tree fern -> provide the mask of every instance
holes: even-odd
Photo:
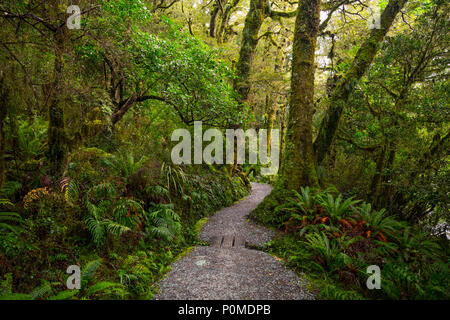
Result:
[[[359,206],[353,209],[361,220],[366,222],[367,226],[371,228],[376,231],[381,231],[388,232],[393,234],[405,227],[404,223],[398,221],[391,217],[386,215],[386,210],[384,209],[377,211],[372,210],[371,204],[367,203],[364,203]]]
[[[19,233],[21,229],[20,225],[12,225],[11,223],[17,224],[21,224],[23,220],[22,219],[20,215],[14,212],[0,212],[0,229],[6,229],[16,233]]]
[[[104,240],[106,232],[105,227],[103,221],[99,221],[96,217],[90,216],[85,219],[86,225],[92,236],[95,244],[98,245],[102,244]]]
[[[65,191],[65,195],[66,201],[73,203],[77,201],[80,195],[80,190],[79,186],[74,179],[71,179]]]
[[[131,199],[121,199],[115,204],[114,198],[116,195],[116,191],[113,185],[108,182],[103,182],[91,188],[86,194],[85,204],[88,212],[85,218],[86,225],[92,236],[94,242],[97,246],[103,243],[108,232],[115,236],[119,236],[138,224],[140,218],[143,218],[143,208],[139,203]],[[90,198],[97,198],[97,202],[95,205]],[[133,210],[137,215],[131,215],[129,210]]]
[[[131,230],[130,228],[126,226],[115,222],[110,220],[106,220],[103,222],[106,229],[110,234],[117,236],[119,236],[126,232]]]

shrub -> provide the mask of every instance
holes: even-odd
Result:
[[[450,288],[448,279],[441,274],[449,271],[445,251],[429,233],[409,226],[406,222],[399,221],[388,215],[384,209],[374,211],[369,203],[361,203],[350,198],[344,200],[342,195],[333,196],[329,190],[320,191],[302,188],[300,193],[293,191],[293,196],[283,205],[276,208],[276,226],[285,230],[285,236],[269,244],[268,249],[272,252],[283,257],[289,265],[302,272],[308,272],[321,289],[320,297],[335,299],[358,299],[364,297],[399,299],[431,298],[442,299],[448,298]],[[365,282],[368,276],[366,272],[367,267],[374,264],[382,268],[382,290],[365,290]]]

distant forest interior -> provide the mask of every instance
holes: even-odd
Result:
[[[309,292],[317,299],[450,300],[450,106],[449,64],[450,60],[450,2],[445,0],[19,0],[1,0],[0,5],[0,245],[0,299],[48,300],[153,299],[160,293],[159,283],[175,263],[195,250],[212,245],[199,236],[212,215],[261,190],[269,190],[256,208],[240,211],[247,222],[273,232],[273,238],[260,246],[249,246],[244,237],[230,240],[271,257],[306,281]]]

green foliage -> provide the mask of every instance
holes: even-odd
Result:
[[[187,179],[185,174],[181,168],[171,166],[163,163],[161,169],[161,175],[164,182],[164,187],[175,195],[183,195],[184,187],[187,183]]]
[[[351,208],[356,204],[360,202],[360,200],[353,200],[350,198],[343,200],[342,195],[343,194],[339,194],[336,199],[329,193],[323,193],[318,196],[318,204],[322,206],[325,212],[334,218],[339,220],[348,216],[351,212]]]
[[[163,3],[137,0],[95,1],[99,6],[82,15],[82,30],[65,30],[69,1],[2,1],[2,30],[0,32],[0,161],[0,257],[0,297],[15,299],[45,299],[152,298],[156,281],[162,277],[177,254],[197,242],[201,224],[213,212],[249,194],[249,177],[275,183],[276,177],[257,177],[261,165],[240,166],[231,174],[228,165],[175,166],[170,164],[171,134],[177,128],[188,128],[196,120],[202,120],[205,126],[222,128],[251,127],[281,129],[287,138],[293,137],[288,114],[294,110],[289,102],[289,70],[294,19],[273,19],[266,19],[257,35],[258,47],[246,64],[238,63],[244,18],[248,2],[227,1],[217,15],[215,37],[211,37],[211,7],[221,4],[215,0],[201,9],[196,1],[173,2],[166,9]],[[379,50],[358,83],[347,83],[352,86],[330,153],[316,170],[322,186],[335,185],[345,196],[335,189],[319,190],[306,187],[296,191],[283,191],[269,203],[276,209],[254,214],[259,221],[285,231],[285,236],[270,243],[268,249],[298,271],[308,273],[321,291],[320,298],[345,299],[374,298],[405,299],[449,299],[448,240],[443,237],[450,223],[448,147],[449,115],[448,46],[448,0],[420,0],[407,3],[386,37],[372,48]],[[368,33],[366,19],[346,19],[337,9],[320,38],[320,52],[328,52],[328,59],[321,59],[315,83],[315,112],[308,131],[315,137],[322,119],[330,115],[328,108],[336,86],[346,72],[361,63],[354,59]],[[82,290],[67,291],[62,282],[66,265],[84,261]],[[382,291],[365,290],[365,268],[373,263],[382,267]],[[249,98],[242,104],[235,88],[242,86],[234,71],[239,64],[248,67]],[[355,1],[351,6],[364,18],[369,14],[367,5]],[[78,5],[87,11],[93,2],[81,0]],[[285,3],[287,10],[295,10],[297,3]],[[378,7],[385,8],[389,1],[382,0]],[[354,197],[371,203],[354,201]]]
[[[118,152],[117,155],[111,155],[111,157],[103,159],[103,163],[112,168],[114,173],[121,177],[127,179],[134,174],[141,168],[143,167],[145,163],[148,159],[148,157],[142,156],[137,162],[132,153],[124,151],[122,152]]]
[[[133,255],[129,255],[121,260],[121,267],[118,272],[121,284],[125,286],[134,297],[141,299],[151,299],[156,290],[154,283],[164,275],[169,269],[168,264],[173,260],[173,256],[171,250],[164,250],[158,255],[152,252],[138,251]]]
[[[309,188],[302,188],[300,193],[294,192],[292,198],[275,210],[279,220],[278,227],[284,226],[288,234],[268,244],[267,250],[284,259],[288,265],[300,272],[307,274],[314,286],[320,289],[319,297],[327,299],[350,299],[373,298],[404,299],[446,299],[448,295],[449,281],[440,273],[448,271],[448,261],[445,257],[445,249],[429,233],[410,226],[387,215],[386,210],[373,210],[371,205],[366,203],[359,204],[351,198],[344,200],[342,195],[334,197],[327,191],[310,190]],[[382,290],[365,290],[365,282],[368,276],[366,267],[373,264],[381,267]]]
[[[146,231],[152,236],[155,236],[164,239],[168,241],[173,239],[180,235],[181,229],[180,216],[174,211],[174,207],[172,204],[166,205],[160,204],[154,206],[146,215],[147,223],[147,227]]]
[[[406,228],[406,223],[395,220],[393,217],[387,215],[385,208],[378,211],[372,210],[371,204],[367,203],[363,203],[358,207],[353,210],[356,212],[359,219],[366,222],[367,226],[372,229],[376,232],[382,231],[391,235],[394,236],[398,233],[399,230]]]
[[[1,282],[0,299],[17,300],[25,299],[28,300],[42,300],[46,299],[51,300],[58,300],[79,299],[83,300],[95,298],[123,298],[126,293],[124,291],[121,284],[119,283],[107,281],[102,281],[93,283],[94,279],[94,275],[98,269],[103,264],[101,259],[89,262],[82,270],[81,289],[67,290],[58,290],[61,286],[61,282],[50,282],[42,279],[42,284],[34,289],[30,294],[19,294],[11,292],[11,288],[12,278],[11,273],[7,275],[5,280]]]
[[[347,290],[337,285],[326,282],[319,282],[322,286],[321,292],[320,293],[319,298],[330,300],[363,300],[365,299],[362,295],[357,292],[353,290]]]
[[[11,231],[17,233],[21,230],[21,225],[23,221],[19,213],[13,212],[1,212],[0,210],[0,232],[4,231],[5,230]],[[14,207],[14,204],[12,203],[7,199],[0,199],[0,208],[3,207]]]
[[[38,119],[31,123],[25,120],[19,121],[18,126],[17,137],[19,144],[19,151],[21,158],[29,160],[34,159],[36,160],[41,158],[44,154],[46,145],[45,141],[47,133],[47,123],[41,119]]]
[[[12,197],[16,192],[22,188],[22,184],[20,182],[16,181],[9,181],[7,182],[6,182],[0,191],[0,194],[8,198]]]
[[[123,298],[126,293],[123,289],[120,283],[108,281],[104,281],[94,282],[94,276],[97,271],[102,265],[102,259],[98,259],[88,262],[81,270],[81,289],[77,289],[60,291],[56,294],[54,294],[54,290],[51,289],[44,293],[48,300],[57,300],[80,299],[82,300],[96,298]],[[47,294],[51,292],[51,296]]]
[[[136,209],[136,204],[133,200],[121,201],[115,206],[111,200],[117,196],[117,189],[110,183],[106,182],[92,187],[86,194],[86,207],[88,211],[85,219],[88,229],[91,233],[93,240],[96,245],[101,245],[104,241],[108,233],[114,236],[119,236],[125,232],[131,230],[131,228],[113,219],[115,218],[128,222],[129,225],[134,226],[138,224],[136,219],[126,217],[126,213],[128,209]],[[96,197],[97,202],[96,204],[92,203],[91,196]]]
[[[229,80],[232,76],[232,71],[222,62],[217,59],[218,52],[187,33],[180,31],[180,27],[165,17],[162,27],[166,30],[165,34],[156,35],[137,30],[133,33],[131,45],[127,49],[131,54],[136,66],[133,76],[137,81],[143,81],[154,86],[149,88],[157,93],[156,89],[162,93],[162,97],[167,104],[176,106],[176,111],[184,123],[191,123],[195,120],[201,119],[205,124],[216,125],[225,125],[229,123],[244,122],[245,114],[237,103]]]

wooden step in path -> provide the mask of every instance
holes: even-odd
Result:
[[[214,236],[211,242],[211,246],[221,248],[236,248],[240,247],[243,248],[247,247],[247,242],[244,238],[240,236],[229,235],[226,235],[222,236]]]

